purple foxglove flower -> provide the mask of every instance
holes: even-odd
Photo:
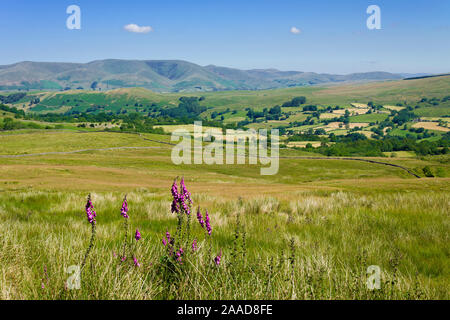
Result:
[[[128,211],[128,206],[126,196],[123,201],[123,202],[121,210],[121,215],[125,218],[129,218],[128,213],[127,215]]]
[[[178,188],[176,179],[175,179],[171,189],[171,191],[173,198],[171,206],[171,212],[174,213],[178,213],[180,212],[180,208],[179,204],[180,200],[180,195],[178,192]]]
[[[171,206],[171,212],[174,213],[179,213],[180,210],[179,205],[177,201],[173,200]]]
[[[136,257],[133,257],[133,261],[135,266],[138,267],[140,267],[140,263],[137,261]]]
[[[184,182],[184,178],[182,178],[180,182],[181,194],[180,192],[179,202],[180,202],[182,207],[183,207],[184,212],[188,215],[190,215],[190,207],[193,203],[190,192],[188,191]]]
[[[205,224],[204,220],[203,222],[203,217],[200,210],[200,207],[198,207],[197,214],[197,219],[202,228],[204,228]]]
[[[122,263],[123,262],[126,260],[126,256],[123,256],[121,259]]]
[[[190,213],[190,208],[186,201],[186,198],[185,200],[184,195],[183,195],[180,197],[181,201],[180,200],[183,209],[186,214],[189,215],[190,215],[191,211]]]
[[[211,227],[209,215],[207,210],[206,209],[205,220],[205,226],[209,236],[211,236],[212,231],[212,227]]]
[[[136,241],[139,241],[141,238],[141,234],[138,229],[136,229],[135,236]]]
[[[184,178],[182,178],[180,182],[181,194],[182,194],[184,195],[184,199],[188,201],[192,206],[193,202],[191,198],[191,193],[188,191],[184,182]]]
[[[171,238],[171,236],[169,232],[167,230],[164,238],[163,236],[162,242],[165,247],[168,244],[170,244]]]
[[[198,247],[197,246],[197,241],[198,240],[194,239],[192,245],[192,250],[193,252],[197,251]]]
[[[181,265],[182,263],[182,256],[184,253],[183,249],[181,247],[176,253],[176,261],[180,263]]]
[[[174,199],[178,200],[179,194],[178,192],[177,179],[175,179],[172,186],[171,191],[172,195]]]
[[[93,206],[90,196],[89,196],[85,207],[88,221],[91,224],[95,224],[96,222],[95,217],[96,219],[96,213]]]
[[[222,251],[219,252],[221,253],[217,254],[219,255],[215,257],[214,261],[217,266],[219,266],[221,261],[222,255]]]

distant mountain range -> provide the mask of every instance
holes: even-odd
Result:
[[[288,71],[281,71],[274,69],[263,69],[243,70],[212,65],[202,66],[185,61],[177,60],[127,60],[110,59],[81,63],[23,62],[0,66],[0,90],[36,90],[54,90],[87,89],[95,88],[101,90],[130,87],[142,87],[159,92],[207,91],[230,90],[253,90],[315,85],[325,83],[365,81],[395,80],[413,76],[423,76],[424,74],[411,75],[382,72],[353,73],[347,75],[321,74],[310,72]]]

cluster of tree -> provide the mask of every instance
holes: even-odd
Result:
[[[282,111],[281,106],[277,105],[269,109],[268,108],[264,108],[262,112],[255,111],[251,108],[246,108],[247,114],[246,114],[248,118],[252,120],[254,123],[259,118],[264,118],[261,120],[279,120],[279,119],[282,115]]]
[[[334,111],[332,110],[337,110],[341,108],[338,106],[333,107],[329,106],[326,108],[319,108],[315,105],[308,105],[303,107],[303,111],[305,112],[312,112],[312,117],[314,117],[318,119],[320,119],[320,115],[323,113],[331,113]],[[349,111],[347,109],[345,112],[345,117],[349,117],[350,115]],[[336,118],[330,119],[327,120],[340,121],[338,120],[333,120],[338,118],[337,116]],[[332,121],[327,121],[330,122]]]
[[[303,121],[295,121],[291,123],[290,122],[291,126],[295,126],[314,125],[316,122],[316,120],[312,118],[315,118],[320,119],[320,115],[325,110],[320,110],[314,112]],[[320,120],[320,122],[324,124],[325,126],[332,122],[341,122],[345,125],[349,123],[350,121],[349,114],[347,111],[346,114],[342,116],[333,118],[329,118]]]
[[[199,105],[200,98],[196,97],[183,97],[185,96],[179,98],[179,103],[178,107],[174,108],[166,109],[161,110],[161,115],[170,117],[175,118],[186,118],[197,119],[199,115],[208,109],[204,106]]]
[[[40,98],[38,97],[36,98],[32,98],[29,103],[30,107],[32,104],[36,104],[40,103]]]
[[[330,145],[323,143],[313,151],[329,156],[384,156],[383,152],[404,151],[412,151],[420,155],[433,155],[446,154],[450,153],[450,133],[445,134],[439,141],[433,141],[425,140],[418,143],[416,139],[389,136],[378,140],[369,140],[365,135],[357,133],[351,133],[344,136],[337,136],[330,134],[329,138],[322,138],[321,141],[326,142],[336,142]]]
[[[407,109],[403,109],[398,112],[397,111],[394,117],[393,116],[392,122],[398,125],[402,125],[411,120],[414,119],[418,118],[418,116],[414,114],[414,113]]]
[[[0,122],[0,131],[14,130],[23,129],[50,129],[50,127],[48,126],[42,126],[38,124],[33,122],[29,122],[15,121],[14,119],[10,118],[4,118],[2,122]]]
[[[276,105],[271,108],[264,108],[263,111],[256,111],[251,108],[246,108],[248,120],[243,121],[239,122],[239,125],[244,126],[250,123],[254,122],[258,122],[274,120],[279,120],[283,116],[282,107],[297,107],[305,103],[306,103],[306,97],[302,96],[298,96],[300,97],[295,97],[289,101],[285,102],[281,105]]]
[[[215,112],[217,111],[212,112],[211,117],[212,119],[216,119],[218,116],[222,116],[220,118],[223,122],[224,118],[224,114],[226,114],[230,112],[230,108],[228,108],[224,111],[220,112]],[[234,111],[236,111],[235,109]]]
[[[89,113],[76,110],[71,110],[63,114],[49,113],[40,114],[32,113],[25,114],[25,112],[14,107],[10,107],[0,104],[0,109],[7,112],[14,113],[16,118],[21,118],[27,120],[31,120],[54,123],[58,122],[75,123],[81,123],[79,127],[87,127],[86,123],[91,123],[91,127],[95,127],[94,123],[120,123],[121,127],[106,128],[103,130],[141,132],[156,133],[160,134],[164,132],[158,128],[154,128],[155,125],[163,125],[192,124],[192,117],[178,117],[174,118],[169,116],[159,116],[149,117],[149,115],[137,112],[123,113],[118,114],[111,112]],[[37,124],[30,122],[30,123],[15,121],[12,124],[10,120],[7,120],[6,129],[0,128],[0,130],[12,130],[26,128],[42,129],[43,127]],[[203,120],[203,125],[205,126],[222,128],[222,130],[231,129],[238,129],[237,125],[233,123],[224,125],[221,121],[209,120]]]
[[[154,120],[149,118],[144,119],[140,119],[139,117],[125,119],[119,128],[115,127],[110,128],[106,128],[105,131],[115,131],[136,132],[147,133],[164,134],[164,130],[162,128],[158,127],[155,128],[154,125],[156,124]]]
[[[304,112],[307,111],[317,111],[318,109],[316,105],[309,105],[305,106],[302,108]]]
[[[0,110],[1,110],[15,114],[16,119],[17,118],[26,116],[25,115],[25,112],[22,110],[20,110],[15,107],[11,107],[1,104],[0,105]]]
[[[380,110],[384,107],[382,105],[378,104],[373,104],[375,103],[371,101],[370,100],[367,104],[370,109],[368,113],[372,113],[372,110]]]
[[[289,124],[294,127],[295,127],[307,125],[313,125],[315,124],[315,120],[310,116],[309,116],[303,121],[294,121]]]
[[[306,103],[307,100],[306,97],[302,96],[298,96],[300,97],[295,97],[291,100],[283,103],[282,106],[283,107],[297,107],[301,105]]]
[[[418,102],[421,103],[427,103],[436,106],[437,104],[438,106],[441,99],[434,97],[430,99],[425,97]],[[447,96],[443,99],[444,101],[442,102],[446,102],[448,100],[448,96]]]
[[[21,92],[10,94],[7,96],[0,95],[0,102],[3,103],[9,104],[14,103],[21,100],[22,99],[26,96],[26,93]]]
[[[434,132],[432,132],[430,133],[427,129],[421,128],[409,128],[408,131],[416,134],[416,139],[421,140],[419,139],[424,139],[432,137],[436,135]],[[406,136],[408,137],[408,133]],[[406,129],[405,127],[404,129]]]
[[[172,124],[192,124],[192,118],[157,118],[159,119],[145,117],[141,114],[137,113],[132,113],[123,118],[120,128],[121,131],[134,132],[143,132],[150,133],[163,134],[164,130],[158,127],[155,128],[155,125]],[[232,129],[236,129],[235,125],[223,125],[221,122],[204,120],[202,123],[204,126],[213,127],[218,127],[223,129],[221,130]],[[111,130],[119,130],[117,129],[108,129]]]
[[[299,134],[295,134],[288,137],[287,142],[304,141],[324,141],[327,139],[324,139],[313,133],[308,132],[308,133]]]

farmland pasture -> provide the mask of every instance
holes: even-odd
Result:
[[[413,128],[422,128],[430,130],[441,131],[446,132],[450,131],[450,129],[446,127],[439,126],[439,123],[437,122],[418,122],[412,125]]]
[[[204,96],[204,105],[214,108],[207,111],[203,114],[210,114],[215,110],[224,110],[228,109],[242,111],[249,106],[260,112],[263,108],[269,108],[298,96],[308,96],[308,104],[323,105],[338,105],[350,107],[352,103],[359,106],[366,106],[369,100],[385,105],[394,105],[400,101],[404,102],[415,103],[425,96],[441,98],[447,95],[450,84],[450,76],[412,80],[389,81],[351,84],[335,86],[321,86],[299,87],[285,89],[250,91],[227,91],[192,93],[185,92],[181,93],[157,93],[141,88],[128,88],[111,90],[106,92],[96,92],[77,90],[62,92],[46,92],[33,94],[41,97],[40,105],[53,109],[57,109],[62,106],[70,106],[80,110],[85,109],[94,105],[109,106],[105,110],[116,111],[120,108],[134,110],[136,102],[145,106],[153,104],[177,106],[179,96]],[[447,112],[448,104],[416,110],[424,116],[441,116]],[[21,108],[22,103],[18,103],[16,107]]]
[[[448,247],[449,221],[450,162],[448,154],[420,156],[411,151],[379,152],[385,157],[367,157],[362,159],[328,158],[305,146],[309,143],[318,148],[322,143],[310,136],[301,137],[281,136],[281,142],[293,148],[281,148],[278,174],[271,176],[260,175],[260,164],[220,165],[192,164],[174,165],[171,160],[170,136],[129,131],[134,126],[117,128],[116,132],[99,132],[105,125],[118,127],[127,124],[124,116],[113,123],[103,121],[45,122],[17,116],[12,112],[0,111],[0,126],[7,120],[41,126],[41,130],[27,129],[0,131],[0,295],[0,299],[396,299],[448,299],[450,290],[449,253]],[[415,80],[257,91],[202,92],[201,106],[208,108],[199,117],[221,119],[226,123],[248,120],[248,107],[260,112],[298,96],[307,96],[307,104],[295,107],[282,107],[282,117],[268,119],[258,116],[247,128],[287,128],[295,132],[324,128],[339,137],[355,131],[374,141],[372,130],[379,129],[392,136],[414,137],[427,142],[440,140],[445,134],[436,130],[417,131],[411,119],[401,125],[389,123],[396,116],[380,106],[397,106],[422,117],[447,119],[449,107],[447,99],[450,76]],[[178,106],[180,96],[200,96],[199,92],[158,94],[137,87],[100,92],[77,91],[57,92],[28,92],[40,97],[40,103],[29,105],[23,100],[15,107],[53,112],[93,110],[91,114],[110,111],[117,115],[131,114],[137,110],[147,117],[150,108],[169,108]],[[198,251],[192,254],[190,243],[184,247],[183,265],[175,264],[161,241],[167,230],[173,235],[177,227],[177,216],[171,213],[170,187],[177,176],[183,177],[193,198],[194,221],[196,205],[209,212],[213,229],[211,243],[196,221],[192,222],[192,236],[198,240]],[[86,219],[85,204],[89,193],[97,212],[97,237],[82,276],[81,290],[66,289],[67,267],[80,264],[89,241],[90,226]],[[128,259],[121,263],[119,252],[123,246],[123,220],[120,210],[125,193],[129,203],[130,231],[139,228],[143,238],[137,243],[130,237]],[[381,290],[370,291],[366,287],[368,265],[381,266]],[[191,124],[168,125],[156,124],[168,133],[180,128],[192,131]],[[222,251],[221,264],[216,266],[213,260]],[[378,106],[367,114],[369,100]],[[323,142],[333,147],[340,142]],[[139,267],[133,263],[133,255],[139,262]],[[326,137],[322,131],[316,137]],[[327,123],[332,117],[341,118]]]
[[[27,112],[50,113],[64,113],[64,116],[33,115],[17,120],[22,126],[30,128],[40,126],[32,121],[38,119],[48,129],[59,127],[74,129],[81,127],[94,130],[101,130],[107,127],[117,131],[133,130],[151,132],[153,122],[158,127],[163,127],[168,132],[177,128],[190,128],[189,112],[176,109],[183,97],[194,97],[196,111],[192,116],[199,120],[207,120],[212,126],[225,125],[256,129],[268,129],[279,128],[286,135],[304,132],[316,133],[315,129],[324,128],[328,134],[334,133],[339,136],[351,134],[354,127],[366,127],[371,124],[370,128],[364,129],[362,134],[370,140],[394,137],[412,138],[422,141],[436,142],[441,147],[445,146],[440,141],[447,129],[442,126],[424,125],[424,131],[416,130],[413,124],[421,118],[433,118],[448,119],[450,107],[448,96],[450,76],[442,77],[358,84],[345,84],[337,86],[319,86],[271,90],[251,91],[176,93],[160,94],[141,88],[127,88],[101,92],[78,90],[59,92],[31,92],[28,97],[31,104],[37,97],[40,101]],[[305,104],[288,107],[293,97],[305,97]],[[166,119],[167,114],[178,115],[182,118]],[[23,100],[14,107],[23,108]],[[439,153],[439,149],[434,149],[433,154]],[[63,125],[61,121],[72,121]],[[43,121],[56,121],[60,122],[48,123]],[[325,140],[331,138],[324,135]],[[336,122],[342,125],[336,127]]]
[[[428,166],[442,178],[415,178],[399,168],[357,161],[304,159],[305,152],[282,149],[279,174],[272,176],[261,176],[256,165],[173,165],[170,159],[171,147],[155,141],[168,141],[170,135],[135,135],[116,133],[87,133],[56,131],[25,131],[18,135],[3,134],[2,139],[0,165],[0,299],[331,299],[448,299],[450,280],[448,248],[450,168],[447,159],[404,157],[377,159],[404,166],[423,176],[422,168]],[[209,210],[213,229],[211,254],[199,225],[192,225],[192,236],[198,239],[199,251],[188,256],[182,271],[169,281],[161,271],[161,257],[165,252],[161,240],[166,231],[175,232],[176,216],[170,213],[170,186],[176,176],[184,176],[195,205]],[[89,225],[85,219],[84,205],[89,192],[97,212],[97,238],[82,277],[81,290],[67,290],[64,285],[69,275],[64,271],[68,266],[79,264],[89,241]],[[123,242],[123,228],[120,208],[123,196],[127,193],[131,229],[139,228],[143,237],[134,250],[141,267],[134,267],[132,262],[121,263],[117,255]],[[379,265],[382,271],[382,290],[369,291],[365,284],[368,265]],[[141,149],[123,149],[88,151],[77,153],[11,157],[16,154],[71,151],[110,147],[145,147]],[[212,258],[221,250],[224,256],[220,266],[213,265]],[[240,224],[240,237],[234,242],[238,213]]]
[[[400,111],[401,110],[405,108],[404,106],[397,106],[383,105],[383,108],[390,110]]]
[[[363,114],[350,117],[350,121],[351,123],[356,122],[363,122],[374,123],[378,121],[380,122],[386,120],[388,116],[387,114],[383,114],[374,113],[370,114]]]

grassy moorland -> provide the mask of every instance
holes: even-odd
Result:
[[[19,130],[3,133],[0,137],[0,299],[338,299],[449,299],[450,285],[449,255],[450,169],[448,155],[420,157],[399,154],[394,158],[380,158],[376,160],[398,164],[420,174],[420,180],[398,168],[358,161],[302,159],[297,157],[312,155],[300,150],[282,150],[278,175],[261,177],[258,165],[173,165],[170,159],[171,146],[156,141],[168,142],[171,136],[148,134],[134,135],[117,133],[50,130]],[[177,240],[184,251],[180,264],[162,243],[167,230],[173,236],[177,231],[177,214],[171,212],[171,186],[176,176],[183,176],[193,201],[189,232],[179,232]],[[80,265],[90,241],[91,227],[86,218],[85,203],[89,192],[97,214],[96,237],[81,276],[81,289],[69,290],[65,284],[70,275],[64,271],[71,265]],[[371,291],[366,287],[367,269],[371,264],[381,267],[381,289]],[[127,193],[129,219],[126,260],[121,262],[125,230],[120,208]],[[200,206],[203,217],[208,209],[213,233],[209,237],[196,220],[196,206]],[[439,174],[434,178],[425,178],[422,170],[425,166]],[[140,230],[143,239],[133,240],[136,227]],[[197,251],[191,249],[193,238],[197,240]],[[222,252],[219,266],[213,259]]]

